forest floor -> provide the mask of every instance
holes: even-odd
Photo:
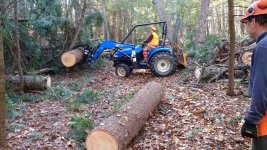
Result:
[[[52,75],[52,84],[56,87],[67,87],[73,91],[69,97],[67,96],[62,100],[60,96],[64,96],[64,92],[52,99],[37,95],[40,99],[36,102],[21,102],[16,110],[24,109],[15,119],[8,121],[8,143],[11,149],[42,149],[46,150],[55,149],[84,149],[84,142],[77,142],[76,140],[69,138],[71,122],[71,117],[83,117],[92,120],[96,126],[104,119],[116,111],[122,104],[127,102],[142,86],[151,81],[155,81],[162,84],[165,90],[165,96],[152,117],[148,120],[139,134],[126,149],[131,150],[155,149],[162,150],[196,150],[219,149],[228,149],[241,150],[248,149],[250,143],[249,139],[245,139],[240,136],[240,130],[245,112],[249,106],[249,98],[243,95],[232,97],[226,95],[227,87],[227,83],[201,83],[197,85],[194,76],[193,78],[194,67],[190,65],[188,69],[178,70],[170,76],[166,77],[155,77],[151,72],[144,70],[139,70],[135,71],[127,78],[121,78],[115,75],[115,70],[111,62],[96,68],[86,68],[82,70],[77,69],[65,74],[57,75]],[[94,91],[98,92],[99,100],[78,106],[74,109],[70,109],[70,101],[74,101],[76,95],[84,92],[86,90]],[[246,94],[247,85],[239,84],[235,84],[235,88]]]

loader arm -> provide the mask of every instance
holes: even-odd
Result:
[[[118,50],[127,48],[131,48],[134,46],[130,44],[123,44],[115,41],[107,40],[102,42],[97,46],[97,47],[92,53],[88,60],[89,62],[90,63],[98,59],[102,53],[106,50],[118,49]]]

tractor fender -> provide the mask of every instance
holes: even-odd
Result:
[[[154,49],[149,52],[148,61],[150,61],[150,60],[153,56],[154,55],[159,52],[168,52],[172,54],[172,49],[168,48],[156,48]]]

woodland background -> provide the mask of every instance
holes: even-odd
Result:
[[[4,75],[15,74],[23,75],[36,70],[48,67],[53,68],[56,74],[61,75],[66,73],[64,68],[60,61],[61,54],[78,44],[87,44],[94,48],[100,42],[106,39],[118,41],[122,41],[132,27],[137,24],[161,21],[168,21],[168,43],[178,43],[188,54],[189,58],[202,63],[208,63],[214,55],[214,48],[220,44],[222,40],[229,40],[228,1],[222,0],[132,0],[24,0],[0,0],[0,45],[1,75],[1,84],[4,85]],[[0,129],[6,129],[4,123],[7,115],[8,123],[7,127],[9,133],[22,128],[21,124],[15,121],[25,114],[21,112],[22,106],[28,106],[28,104],[24,105],[24,102],[39,102],[42,98],[26,94],[20,90],[20,96],[7,85],[0,88],[1,97],[0,104]],[[232,7],[234,11],[235,38],[237,42],[244,38],[246,35],[244,27],[239,21],[245,9],[252,1],[234,0]],[[53,92],[44,93],[45,99],[49,99],[53,97],[54,93],[59,94],[55,99],[64,99],[68,97],[71,92],[63,86],[56,86]],[[127,43],[139,43],[143,41],[149,33],[149,29],[144,28],[136,31],[135,36],[130,39]],[[75,117],[70,120],[74,125],[87,127],[91,126],[91,122],[85,121]],[[93,100],[100,93],[89,91],[83,91],[79,97],[91,95]],[[91,69],[98,69],[106,63],[105,60],[100,59]],[[74,103],[66,103],[71,110],[75,110],[82,104]],[[32,140],[41,138],[39,134],[33,134]],[[4,143],[5,139],[0,136],[0,142]],[[79,83],[73,83],[73,87],[77,87]],[[59,76],[55,78],[64,81]],[[188,77],[180,80],[190,80]],[[240,116],[236,116],[237,120],[240,120]],[[77,141],[82,141],[79,136]],[[6,130],[0,130],[2,134]],[[90,78],[90,81],[97,82]]]

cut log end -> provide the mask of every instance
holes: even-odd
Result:
[[[51,87],[51,77],[49,75],[47,78],[47,82],[45,83],[47,83],[47,87]]]
[[[119,148],[118,143],[114,137],[107,131],[99,129],[96,129],[87,136],[86,142],[86,146],[87,150],[118,150]]]
[[[75,56],[70,53],[65,53],[61,56],[61,60],[64,66],[67,67],[71,67],[75,65]]]
[[[74,49],[74,50],[63,53],[61,57],[61,61],[65,67],[71,67],[80,62],[83,58],[83,53],[81,49],[77,48],[78,49]]]

